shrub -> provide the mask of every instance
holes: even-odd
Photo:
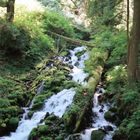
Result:
[[[4,99],[0,98],[0,108],[6,107],[10,106],[10,103],[8,99]]]
[[[116,65],[113,69],[109,70],[106,74],[106,79],[108,83],[107,89],[109,93],[117,93],[121,91],[122,91],[122,89],[124,85],[125,82],[126,84],[127,80],[127,72],[125,68],[125,66],[121,65],[117,66]]]
[[[92,40],[93,38],[93,44],[94,42],[95,46],[97,46],[104,50],[104,51],[108,51],[111,56],[110,55],[108,62],[107,60],[107,64],[109,64],[111,66],[117,65],[121,63],[121,64],[125,64],[126,60],[127,48],[126,49],[127,43],[126,32],[122,30],[121,31],[117,31],[113,30],[108,27],[101,27],[101,28],[97,34],[91,36]]]
[[[17,27],[16,25],[8,23],[7,23],[3,25],[2,26],[0,29],[0,47],[5,50],[7,54],[19,56],[22,55],[28,50],[30,37],[28,31],[26,30],[22,27]]]
[[[73,27],[72,26],[70,23],[70,21],[62,15],[58,13],[54,12],[50,12],[48,11],[44,13],[43,12],[44,27],[46,31],[50,31],[61,34],[62,35],[73,37],[75,36]]]
[[[90,74],[92,74],[93,70],[94,70],[99,66],[103,66],[105,61],[106,55],[106,54],[102,49],[98,48],[94,48],[90,51],[90,55],[89,53],[90,57],[90,59],[88,59],[85,63],[86,67],[85,71],[86,71]]]

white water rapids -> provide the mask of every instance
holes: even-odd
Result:
[[[68,136],[65,140],[93,140],[95,139],[91,137],[92,132],[96,130],[104,130],[105,132],[105,127],[109,127],[108,126],[112,128],[112,131],[107,131],[106,129],[106,133],[105,136],[103,140],[112,140],[112,136],[115,130],[116,130],[116,126],[113,124],[105,120],[104,116],[105,112],[107,112],[108,111],[110,107],[109,107],[108,103],[100,103],[99,100],[99,95],[100,97],[104,94],[105,90],[101,87],[99,87],[97,91],[94,94],[93,101],[93,105],[92,112],[96,115],[94,116],[93,114],[92,119],[93,119],[92,126],[92,127],[85,129],[82,133],[72,134]]]
[[[40,110],[35,112],[32,117],[31,119],[26,119],[27,114],[34,103],[34,98],[29,108],[24,108],[25,111],[16,131],[10,134],[10,136],[5,136],[0,138],[0,140],[28,140],[29,135],[33,128],[35,128],[39,125],[41,120],[44,119],[47,112],[51,114],[52,113],[57,116],[60,117],[62,117],[66,110],[68,106],[70,106],[73,100],[74,95],[76,94],[74,88],[70,88],[72,89],[65,89],[55,95],[51,96],[49,99],[45,100],[43,108]],[[79,61],[78,58],[76,55],[76,53],[80,52],[86,49],[86,47],[82,46],[83,47],[78,47],[73,50],[70,51],[70,58],[67,63],[64,58],[64,63],[65,63],[69,64],[73,66],[72,72],[69,74],[73,76],[73,80],[81,84],[85,84],[84,80],[87,76],[87,74],[83,72],[84,65],[84,61],[89,58],[87,53],[84,53],[81,57]],[[37,94],[41,94],[42,89],[43,91],[44,82],[45,81],[43,81],[37,90]],[[76,66],[76,63],[78,63],[78,66]]]
[[[94,94],[93,101],[93,107],[92,109],[93,113],[97,116],[93,116],[93,119],[92,128],[87,129],[84,131],[85,132],[81,134],[81,139],[84,140],[92,140],[91,137],[91,135],[92,131],[100,129],[104,130],[104,127],[111,126],[113,130],[111,131],[107,131],[107,133],[104,138],[103,140],[112,140],[112,135],[116,128],[117,127],[113,124],[105,120],[104,116],[105,112],[107,112],[109,109],[109,105],[106,103],[99,103],[99,96],[103,96],[101,95],[105,93],[103,92],[105,92],[103,88],[100,87]]]

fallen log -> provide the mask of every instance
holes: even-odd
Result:
[[[92,91],[93,91],[90,96],[90,98],[87,105],[86,103],[82,112],[81,110],[81,113],[75,125],[75,127],[73,131],[73,133],[76,133],[81,131],[83,127],[83,123],[87,117],[86,115],[88,110],[92,103],[93,93],[95,92],[96,88],[96,87],[100,81],[102,73],[104,69],[104,63],[102,66],[98,66],[94,71],[92,76],[90,77],[88,81],[88,85],[92,85]],[[108,58],[108,53],[105,53],[106,55],[104,59],[106,61]]]
[[[47,31],[48,34],[59,37],[72,44],[77,45],[81,45],[91,47],[95,47],[93,43],[86,41],[78,39],[70,38],[63,35],[61,35],[57,33],[49,31]]]

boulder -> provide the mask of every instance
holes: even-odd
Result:
[[[99,95],[98,97],[98,101],[101,103],[104,99],[104,96],[103,95]]]
[[[107,111],[104,116],[104,117],[107,121],[114,122],[116,119],[115,113],[111,112],[112,111]]]
[[[10,131],[15,131],[18,126],[19,120],[19,118],[15,117],[16,118],[13,117],[11,118],[10,119],[8,122],[7,126]]]
[[[104,136],[105,136],[105,132],[101,130],[94,130],[93,132],[92,130],[91,136],[91,140],[103,140]]]
[[[113,131],[113,127],[109,125],[105,126],[104,127],[105,132],[112,131]]]
[[[73,134],[69,136],[68,136],[67,140],[82,140],[81,134],[77,133],[78,134]]]

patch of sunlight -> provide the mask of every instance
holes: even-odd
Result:
[[[39,2],[36,0],[16,0],[15,5],[17,6],[15,7],[20,6],[26,7],[28,11],[42,11],[44,9],[40,2]]]
[[[6,8],[0,7],[0,17],[1,17],[5,16],[6,10]]]

